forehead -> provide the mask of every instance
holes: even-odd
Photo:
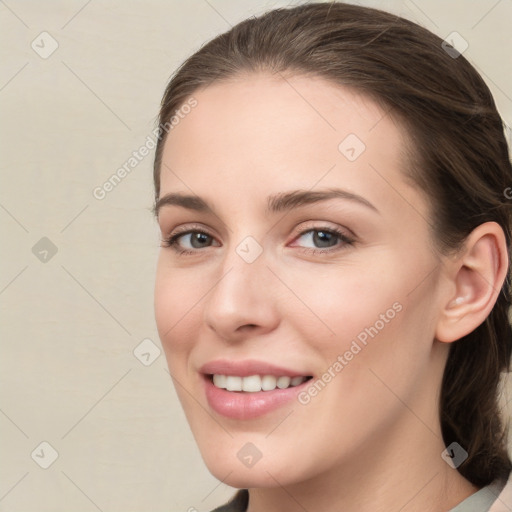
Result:
[[[293,76],[285,77],[261,73],[237,77],[233,80],[214,83],[193,93],[197,105],[182,116],[168,135],[162,157],[161,192],[176,191],[205,195],[222,194],[216,183],[228,185],[231,202],[234,190],[251,190],[251,201],[272,187],[277,191],[293,187],[310,189],[315,186],[343,186],[350,191],[358,193],[364,190],[371,196],[381,195],[379,202],[396,202],[398,190],[407,186],[403,177],[405,140],[402,128],[375,102],[363,94],[316,77]]]
[[[269,136],[267,141],[282,142],[287,135],[306,136],[311,137],[316,132],[316,137],[338,138],[351,128],[363,141],[371,139],[371,133],[380,123],[384,124],[379,131],[400,137],[400,129],[380,106],[367,96],[353,89],[328,82],[320,77],[271,75],[262,73],[237,76],[227,81],[216,82],[194,92],[196,107],[180,114],[179,122],[169,134],[169,139],[185,137],[191,134],[202,138],[203,144],[214,139],[216,132],[222,138],[225,133],[229,133],[234,144],[242,140],[247,148],[250,144],[248,138],[254,136],[260,137]],[[226,145],[230,140],[223,139]],[[279,138],[274,136],[279,132]]]
[[[397,149],[403,143],[401,130],[380,106],[368,97],[354,90],[334,84],[317,77],[294,76],[286,77],[261,73],[238,76],[228,81],[216,82],[195,92],[196,106],[182,113],[170,132],[166,143],[167,155],[178,155],[184,139],[196,138],[196,153],[188,156],[190,160],[194,155],[201,156],[201,148],[212,149],[211,145],[239,148],[240,143],[246,151],[264,142],[267,147],[282,146],[291,139],[302,139],[306,144],[308,138],[315,146],[320,138],[339,152],[338,143],[351,133],[355,135],[367,146],[386,135],[389,149]],[[301,148],[297,147],[295,151],[300,152]],[[302,144],[304,149],[310,146]]]

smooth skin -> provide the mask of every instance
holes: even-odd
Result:
[[[262,74],[241,75],[195,92],[198,105],[171,131],[164,146],[160,198],[170,193],[200,196],[213,212],[165,204],[157,214],[163,241],[180,230],[201,231],[207,235],[183,234],[174,246],[160,248],[155,289],[156,321],[175,387],[203,457],[212,474],[231,486],[250,489],[249,512],[298,511],[390,512],[446,512],[478,490],[444,461],[438,409],[440,386],[450,344],[476,328],[490,313],[506,275],[507,261],[504,233],[495,222],[478,226],[458,254],[440,255],[432,241],[429,199],[405,178],[407,141],[403,129],[372,100],[319,78]],[[208,361],[219,359],[267,361],[318,378],[349,348],[352,341],[398,301],[403,309],[305,406],[294,400],[275,411],[249,421],[229,419],[214,412],[207,403],[199,368]],[[364,199],[334,198],[272,213],[266,212],[268,196],[299,190],[320,192],[337,187]],[[237,246],[250,235],[264,251],[253,263],[247,263],[236,251]],[[355,134],[367,148],[352,162],[337,147],[350,134]],[[262,458],[249,469],[236,455],[248,441],[261,451]],[[344,236],[324,232],[335,229]]]

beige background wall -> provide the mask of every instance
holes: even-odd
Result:
[[[0,216],[2,247],[0,302],[2,318],[2,348],[0,362],[0,428],[2,459],[0,466],[0,511],[125,511],[208,511],[231,495],[232,490],[217,482],[204,468],[170,383],[153,319],[152,291],[158,242],[157,229],[149,210],[152,202],[151,155],[144,158],[114,189],[98,200],[93,194],[144,142],[152,130],[165,83],[178,64],[203,42],[245,17],[289,2],[220,0],[164,1],[81,0],[44,2],[8,0],[0,3],[0,20],[3,43],[0,50],[1,160]],[[504,120],[512,124],[512,51],[509,24],[512,17],[512,4],[509,0],[455,1],[390,0],[358,2],[383,8],[414,19],[443,37],[456,30],[470,43],[464,55],[477,65],[492,89]],[[143,363],[132,352],[146,338],[141,349]],[[53,449],[59,457],[52,463]]]

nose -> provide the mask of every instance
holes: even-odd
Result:
[[[224,261],[221,274],[206,298],[204,308],[204,320],[207,326],[221,338],[229,342],[235,342],[249,336],[260,336],[275,329],[279,323],[278,302],[276,296],[276,278],[268,268],[263,254],[255,261],[248,263],[233,250],[230,255]]]

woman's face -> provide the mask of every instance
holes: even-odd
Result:
[[[215,476],[234,487],[287,485],[312,479],[327,471],[354,471],[404,442],[427,446],[438,431],[437,397],[448,345],[434,342],[440,299],[442,268],[429,240],[428,203],[422,194],[405,180],[404,140],[399,126],[373,101],[319,79],[300,77],[282,79],[259,73],[212,85],[194,94],[197,104],[170,132],[163,151],[159,220],[163,240],[179,235],[169,247],[164,242],[159,255],[155,294],[156,322],[179,398],[207,466]]]

